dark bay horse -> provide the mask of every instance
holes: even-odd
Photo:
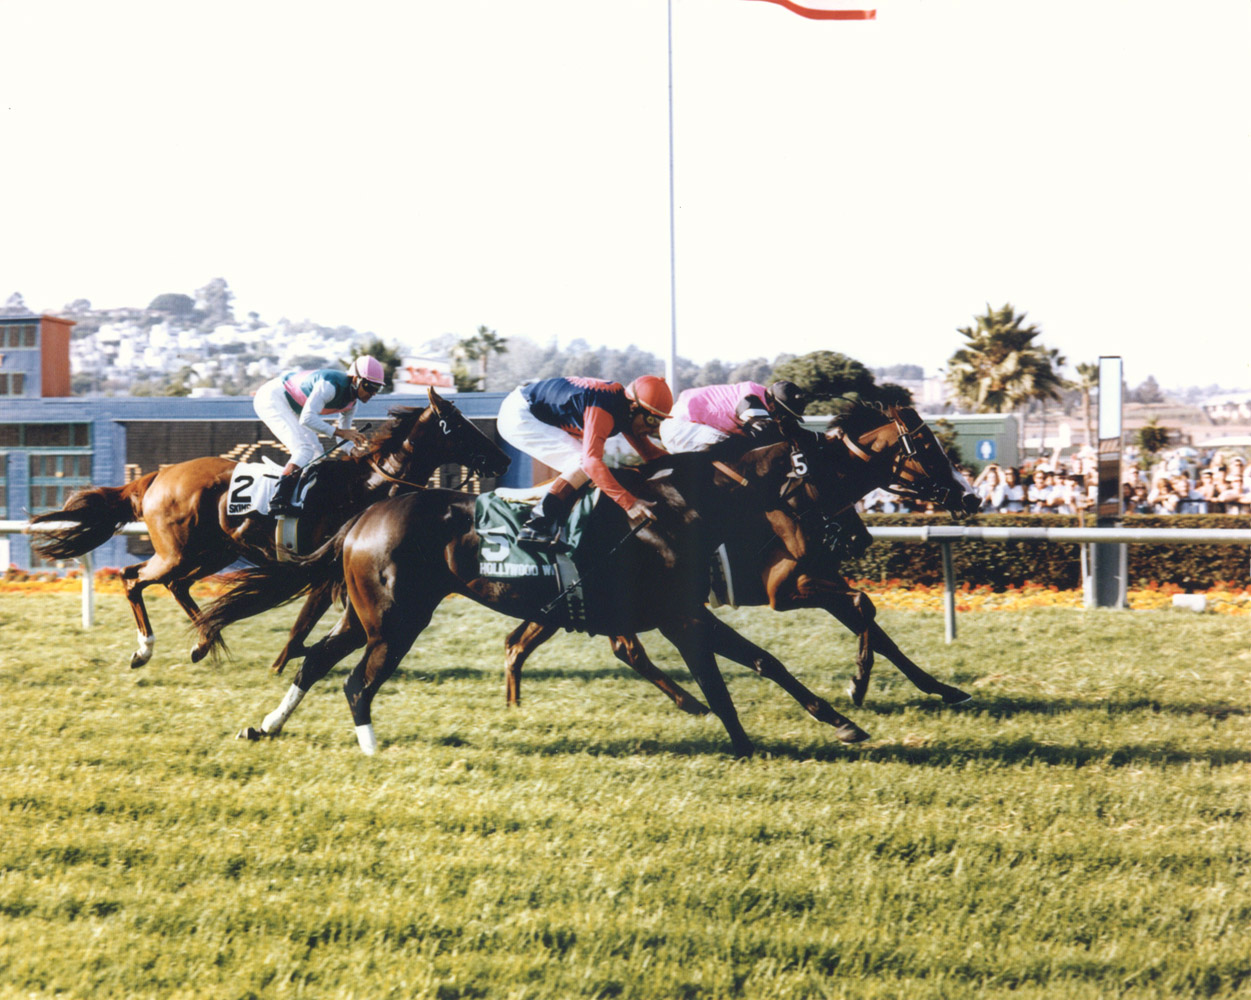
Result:
[[[190,585],[242,559],[259,564],[276,559],[273,517],[257,514],[233,516],[227,514],[228,489],[236,462],[218,457],[205,457],[169,465],[121,487],[91,487],[71,495],[61,510],[32,517],[32,524],[58,522],[65,526],[37,534],[32,546],[49,559],[75,558],[93,550],[131,521],[142,520],[148,529],[155,555],[122,571],[123,585],[138,628],[138,645],[130,666],[143,667],[153,654],[155,637],[141,592],[152,584],[164,584],[193,622],[200,610],[190,594]],[[372,502],[402,490],[424,487],[439,465],[458,463],[486,476],[500,475],[510,462],[504,452],[454,406],[431,390],[428,408],[397,408],[365,448],[343,459],[320,463],[317,508],[302,515],[304,530],[314,545],[333,535],[344,522]],[[294,633],[287,649],[297,649],[329,603],[308,606],[301,618],[304,634]],[[193,662],[202,659],[209,647],[202,634],[190,653]]]
[[[839,740],[857,743],[868,735],[793,677],[779,661],[732,630],[705,608],[709,560],[715,546],[766,510],[789,510],[794,517],[825,485],[810,463],[820,464],[820,455],[805,456],[808,442],[782,441],[733,454],[730,449],[674,455],[634,470],[617,470],[625,486],[653,505],[660,521],[631,529],[623,512],[613,502],[601,503],[590,516],[579,551],[589,553],[594,570],[583,575],[589,630],[611,635],[657,628],[676,646],[727,731],[736,755],[749,756],[754,747],[741,725],[714,657],[721,654],[779,683],[817,719],[834,727]],[[211,641],[231,622],[277,605],[307,590],[341,583],[347,598],[347,609],[329,634],[310,649],[282,704],[251,735],[275,735],[312,685],[348,654],[365,646],[365,653],[344,684],[362,750],[375,752],[371,701],[431,619],[438,604],[449,594],[460,594],[510,616],[552,624],[563,620],[548,601],[512,579],[482,575],[472,495],[431,489],[374,504],[310,557],[244,572],[198,620]]]
[[[745,532],[727,541],[735,568],[759,579],[758,587],[749,586],[740,606],[767,605],[777,611],[811,608],[823,609],[860,638],[856,672],[847,690],[855,706],[864,704],[875,653],[881,653],[921,691],[941,697],[945,704],[959,704],[971,698],[966,692],[939,681],[906,656],[875,620],[875,609],[868,595],[851,588],[838,570],[837,560],[823,543],[826,526],[832,521],[827,511],[813,509],[803,518],[790,518],[778,511],[763,512]],[[883,487],[918,500],[938,502],[956,516],[976,512],[977,498],[966,482],[962,494],[951,488],[952,477],[959,477],[930,428],[911,407],[884,412],[866,407],[855,408],[835,419],[826,433],[826,446],[842,453],[834,458]],[[613,654],[663,691],[683,712],[705,714],[707,709],[651,662],[636,634],[611,637]],[[506,703],[519,705],[522,667],[531,653],[560,629],[554,625],[526,621],[506,638]],[[909,444],[907,449],[892,447],[892,437]]]

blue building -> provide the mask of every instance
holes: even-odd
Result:
[[[251,397],[77,397],[69,395],[69,321],[45,316],[0,316],[0,437],[0,516],[21,522],[38,513],[59,509],[71,493],[87,485],[120,486],[164,465],[215,454],[241,461],[259,461],[265,455],[285,465],[286,453],[255,415]],[[530,484],[531,464],[495,435],[495,419],[503,393],[456,394],[455,404],[515,459],[503,479],[477,484],[483,489]],[[96,567],[129,565],[152,553],[142,536],[116,536],[93,553]],[[358,406],[353,423],[359,429],[381,426],[394,406],[426,405],[425,394],[386,394]],[[23,569],[41,567],[25,535],[0,535],[0,567],[11,564]],[[458,482],[459,474],[449,469],[447,475]]]

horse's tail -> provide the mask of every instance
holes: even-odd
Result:
[[[97,548],[132,521],[141,519],[143,497],[157,474],[153,472],[121,487],[89,487],[71,495],[60,510],[37,515],[29,520],[32,525],[59,522],[64,523],[64,527],[37,532],[32,540],[32,547],[43,558],[58,560],[78,557]]]
[[[360,514],[342,526],[337,533],[308,555],[292,557],[245,570],[232,577],[230,584],[222,594],[203,608],[194,623],[210,650],[216,653],[225,649],[222,631],[235,622],[267,611],[287,603],[308,592],[338,585],[342,578],[342,553],[344,541]]]

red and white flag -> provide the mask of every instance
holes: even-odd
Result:
[[[763,0],[763,2],[773,3],[804,17],[817,20],[865,20],[876,19],[876,10],[856,10],[834,9],[822,3],[808,3],[804,5],[787,0]]]

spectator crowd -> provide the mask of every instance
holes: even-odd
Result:
[[[1152,514],[1251,514],[1251,468],[1240,455],[1217,451],[1202,457],[1196,449],[1183,448],[1161,453],[1148,470],[1137,463],[1125,464],[1122,485],[1123,510],[1127,513]],[[1098,464],[1092,448],[1086,448],[1065,459],[1058,454],[1019,468],[990,463],[975,477],[965,470],[982,502],[981,513],[1034,513],[1076,514],[1094,507],[1097,498]],[[859,509],[867,513],[930,512],[931,505],[914,505],[881,489],[866,496]]]

